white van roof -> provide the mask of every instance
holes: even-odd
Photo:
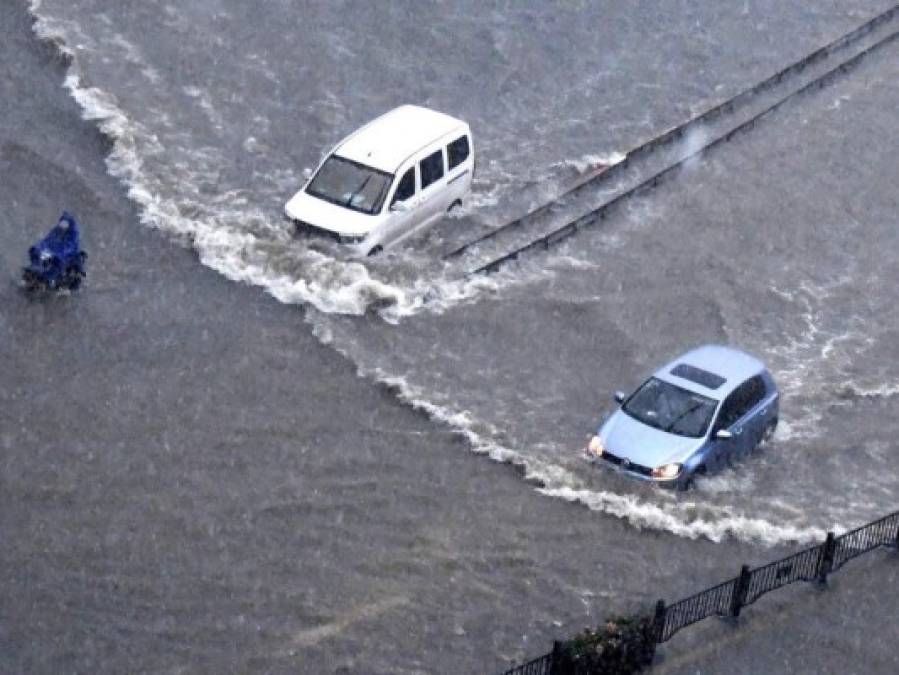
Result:
[[[467,131],[467,124],[457,118],[423,107],[411,105],[403,105],[388,112],[372,121],[344,140],[334,153],[339,156],[379,170],[393,174],[399,169],[401,164],[412,155],[436,140],[455,131],[462,133]]]

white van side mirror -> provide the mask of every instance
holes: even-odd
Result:
[[[303,178],[307,180],[311,179],[313,175],[313,171],[311,168],[307,167],[307,168],[303,169],[302,174]]]
[[[615,401],[620,404],[624,402],[626,398],[626,394],[622,391],[616,391],[613,396]]]
[[[391,205],[389,210],[393,212],[398,212],[402,213],[410,211],[410,206],[404,201],[396,201]]]

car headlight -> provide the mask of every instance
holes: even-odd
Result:
[[[601,439],[597,434],[590,439],[587,448],[588,452],[598,457],[602,456],[604,451],[604,447]]]
[[[652,477],[664,479],[672,479],[678,476],[682,469],[682,464],[678,463],[670,463],[654,468],[652,471]]]

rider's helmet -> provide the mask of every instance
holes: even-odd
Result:
[[[63,211],[63,212],[57,224],[57,226],[64,230],[69,230],[70,225],[74,224],[74,218],[67,211]]]

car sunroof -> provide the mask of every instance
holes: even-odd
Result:
[[[725,378],[699,368],[685,364],[679,364],[671,370],[671,374],[688,380],[713,390],[716,389],[726,382]]]

